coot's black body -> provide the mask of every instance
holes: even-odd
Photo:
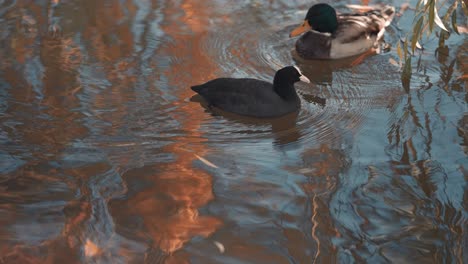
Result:
[[[294,83],[301,80],[307,82],[308,80],[300,71],[296,66],[289,66],[278,71],[275,75],[273,84],[265,81],[248,78],[220,78],[209,81],[204,84],[191,87],[191,89],[201,95],[207,101],[208,105],[216,107],[225,111],[247,116],[260,117],[274,117],[281,116],[296,111],[300,108],[300,99],[295,91]]]

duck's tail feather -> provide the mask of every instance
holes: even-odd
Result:
[[[396,12],[394,7],[389,5],[384,5],[380,10],[380,15],[382,16],[382,20],[384,20],[380,22],[381,26],[381,30],[380,31],[377,35],[377,40],[379,40],[383,37],[385,30],[385,28],[389,26],[391,23]]]
[[[395,7],[389,5],[385,5],[387,6],[382,7],[381,12],[381,14],[385,21],[385,27],[387,27],[391,23],[396,12],[395,11]]]
[[[391,22],[396,12],[394,7],[389,5],[376,5],[372,6],[362,5],[348,4],[347,7],[354,10],[356,12],[363,14],[368,13],[372,13],[377,14],[382,17],[382,19],[386,22],[384,26],[388,26]]]

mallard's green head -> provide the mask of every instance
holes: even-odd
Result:
[[[338,23],[335,9],[327,4],[321,3],[313,6],[309,9],[303,24],[298,27],[291,32],[290,36],[293,37],[301,34],[311,29],[321,32],[326,33],[332,33],[338,28]]]
[[[338,25],[337,19],[336,12],[334,8],[327,4],[317,4],[311,7],[306,15],[306,19],[309,23],[312,28],[313,29],[320,32],[324,32],[333,33],[337,29]]]

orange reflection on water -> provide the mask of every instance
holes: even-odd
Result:
[[[8,109],[14,117],[19,110],[30,109],[32,115],[47,114],[49,118],[39,118],[26,121],[19,127],[23,132],[21,134],[23,142],[45,146],[50,153],[59,153],[70,141],[87,133],[86,128],[74,121],[80,118],[81,114],[71,110],[79,104],[78,99],[70,95],[70,91],[76,87],[77,77],[75,70],[81,62],[81,52],[70,36],[59,39],[50,39],[41,29],[41,24],[47,23],[40,6],[32,3],[28,4],[21,3],[5,16],[18,16],[16,25],[19,30],[10,38],[11,42],[9,47],[14,54],[16,61],[23,69],[19,71],[7,66],[3,71],[9,73],[5,75],[7,81],[16,88],[9,90],[15,100],[25,104],[16,104]],[[42,151],[36,155],[44,159]],[[34,108],[37,104],[41,106],[41,110]],[[54,155],[49,155],[48,159],[52,160]],[[42,129],[37,130],[38,126]]]
[[[70,142],[77,138],[81,138],[89,131],[77,121],[82,115],[72,109],[79,104],[79,100],[70,92],[76,88],[77,78],[76,70],[82,61],[81,51],[71,37],[52,39],[42,29],[47,20],[40,4],[32,3],[20,3],[7,15],[18,16],[18,31],[10,38],[11,42],[10,48],[16,60],[13,64],[16,68],[6,63],[3,71],[10,74],[5,75],[6,79],[14,88],[9,91],[16,102],[6,111],[19,120],[23,120],[17,128],[22,133],[15,133],[12,138],[18,137],[21,145],[31,147],[31,153],[35,158],[28,162],[14,176],[24,182],[22,188],[5,192],[6,196],[12,196],[12,205],[20,213],[8,216],[7,220],[10,224],[1,226],[9,226],[25,220],[25,216],[21,208],[34,202],[31,198],[45,189],[50,185],[59,182],[68,185],[70,180],[64,180],[57,169],[49,169],[42,173],[37,171],[38,166],[47,168],[48,161],[59,159]],[[0,232],[11,243],[4,243],[0,249],[0,263],[73,263],[73,259],[77,259],[78,245],[69,243],[76,240],[76,228],[76,224],[82,224],[83,220],[68,218],[62,230],[59,220],[57,226],[45,232],[52,232],[44,236],[44,240],[36,243],[29,241],[16,241],[18,235],[14,229],[5,229]],[[53,203],[61,199],[67,200],[66,191],[58,191],[57,194],[43,197]],[[81,219],[87,219],[89,212],[79,214]],[[23,116],[17,114],[25,112],[30,114]],[[28,188],[28,181],[34,188]]]
[[[345,156],[341,151],[334,148],[327,144],[321,144],[318,148],[306,150],[303,154],[303,158],[310,157],[306,162],[306,166],[314,170],[305,173],[305,176],[314,178],[317,180],[308,182],[302,185],[302,188],[309,196],[312,214],[310,218],[312,225],[310,232],[315,244],[316,251],[312,259],[307,259],[306,263],[331,263],[336,259],[337,251],[335,246],[331,243],[329,238],[333,237],[337,238],[342,236],[340,232],[336,229],[329,210],[329,205],[330,193],[335,190],[340,173],[347,166],[343,161]],[[300,259],[301,251],[294,256]],[[323,193],[318,193],[319,190],[328,190]],[[288,239],[294,239],[291,235]],[[302,248],[306,248],[308,245],[304,245]],[[296,236],[302,236],[302,233]],[[293,252],[296,250],[289,249]]]
[[[205,2],[197,1],[184,1],[181,5],[172,3],[163,11],[166,17],[180,13],[180,6],[184,11],[184,15],[179,19],[184,23],[165,23],[162,28],[175,42],[169,46],[165,46],[158,52],[164,54],[170,54],[178,58],[162,73],[169,78],[169,86],[175,90],[174,94],[180,99],[175,104],[180,104],[178,110],[172,114],[173,118],[179,121],[186,135],[172,139],[174,143],[164,147],[164,152],[173,153],[177,158],[174,162],[163,166],[154,166],[155,175],[145,177],[152,182],[153,186],[142,191],[135,195],[129,202],[132,206],[132,212],[142,216],[146,230],[161,250],[167,253],[172,253],[181,248],[188,241],[196,236],[206,237],[213,233],[221,224],[220,220],[214,217],[199,215],[198,209],[204,206],[213,199],[212,184],[212,177],[202,170],[193,167],[193,163],[196,159],[196,155],[203,156],[210,152],[205,145],[199,144],[202,136],[198,130],[202,121],[202,110],[198,104],[188,103],[184,100],[194,95],[188,85],[202,82],[214,76],[216,65],[211,58],[200,52],[199,45],[206,34],[202,33],[196,35],[180,34],[187,25],[192,32],[204,32],[207,24]],[[185,262],[181,257],[174,256],[166,261]]]

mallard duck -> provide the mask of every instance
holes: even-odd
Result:
[[[294,37],[303,34],[296,42],[296,50],[298,55],[305,59],[338,59],[360,54],[376,46],[383,35],[386,27],[390,24],[395,13],[395,8],[391,6],[385,6],[381,8],[371,9],[363,13],[345,14],[337,14],[334,8],[327,4],[321,3],[313,6],[309,9],[304,22],[290,33],[290,37]]]
[[[295,90],[294,83],[301,81],[309,83],[309,79],[303,75],[297,66],[288,66],[277,71],[274,77],[273,83],[255,79],[247,78],[220,78],[209,81],[203,84],[191,87],[191,89],[202,96],[208,104],[209,107],[213,106],[225,111],[247,116],[256,117],[276,117],[297,111],[300,107],[300,100]]]

